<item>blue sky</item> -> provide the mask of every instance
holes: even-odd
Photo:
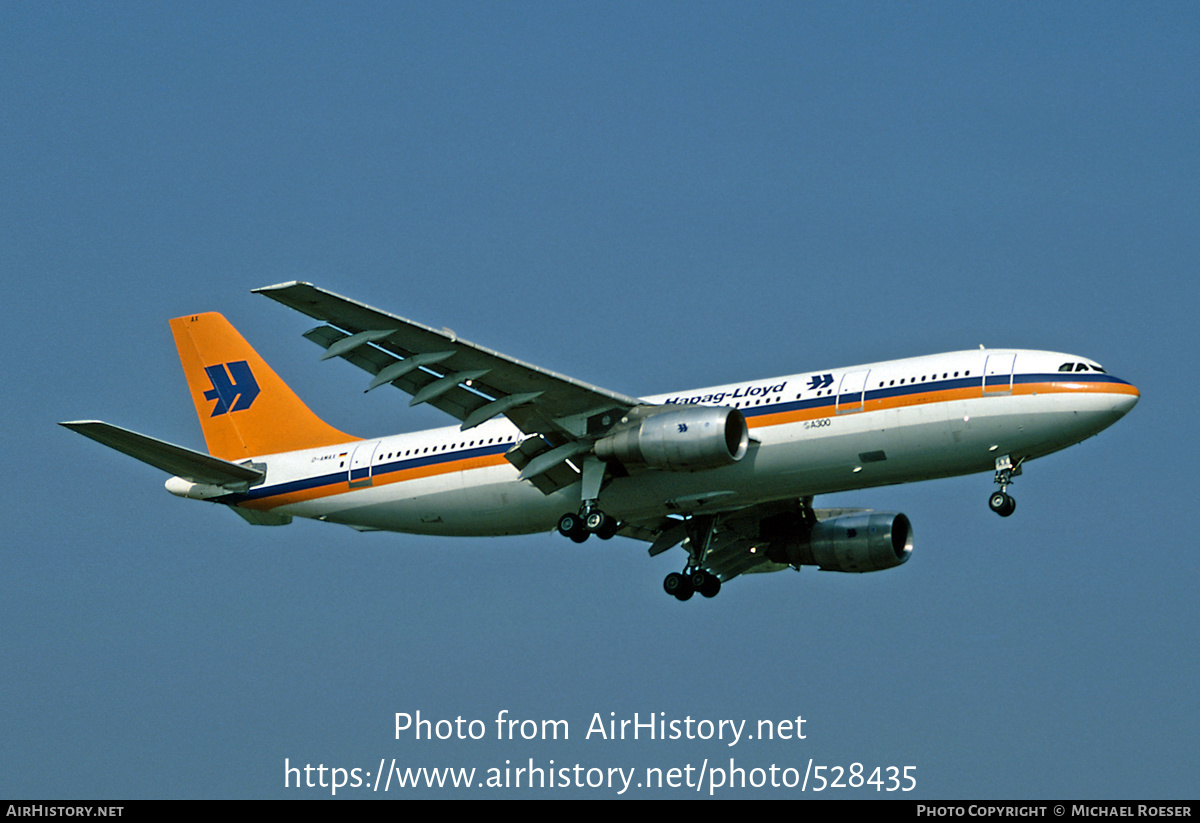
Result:
[[[7,286],[4,425],[4,597],[0,599],[0,797],[323,797],[328,790],[284,790],[284,760],[373,771],[382,758],[413,766],[502,766],[678,767],[735,760],[740,767],[916,766],[914,798],[1193,797],[1197,794],[1197,554],[1190,526],[1198,459],[1194,429],[1200,158],[1200,12],[1188,4],[254,4],[77,4],[0,6],[0,264]],[[807,571],[736,579],[713,601],[677,603],[660,589],[683,555],[649,558],[632,540],[577,546],[554,535],[474,540],[371,534],[310,522],[255,529],[226,511],[167,495],[160,473],[55,426],[56,421],[95,417],[198,449],[203,443],[165,320],[194,311],[222,311],[321,417],[362,437],[451,423],[394,392],[363,394],[364,376],[299,337],[312,323],[249,289],[300,278],[617,392],[648,394],[989,344],[1081,353],[1139,386],[1144,397],[1129,417],[1093,440],[1031,464],[1013,488],[1020,509],[1005,521],[988,512],[989,475],[878,489],[818,501],[906,512],[915,525],[916,551],[905,567],[860,577]],[[805,720],[805,741],[585,741],[592,715]],[[570,741],[396,741],[393,714],[420,710],[423,717],[567,719]],[[535,796],[613,797],[607,789],[546,789]],[[796,796],[796,790],[745,789],[717,796]],[[695,797],[694,790],[632,790],[635,796]],[[442,789],[431,796],[517,796]]]

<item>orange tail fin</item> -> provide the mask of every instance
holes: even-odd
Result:
[[[185,374],[210,454],[226,460],[235,461],[259,455],[344,443],[357,439],[330,426],[314,414],[268,365],[223,316],[217,313],[205,313],[172,319],[170,323]]]

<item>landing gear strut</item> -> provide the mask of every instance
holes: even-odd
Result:
[[[703,568],[703,563],[715,529],[715,519],[711,517],[700,517],[694,516],[687,521],[688,535],[689,558],[682,573],[672,573],[667,575],[663,582],[664,591],[682,601],[690,599],[695,591],[706,597],[710,598],[716,596],[721,586],[720,579]]]
[[[1014,465],[1010,455],[1006,454],[996,459],[994,481],[1000,486],[1000,490],[993,493],[989,499],[989,508],[1002,517],[1008,517],[1016,510],[1016,500],[1006,493],[1013,477],[1021,474],[1021,464],[1024,458],[1019,459]]]

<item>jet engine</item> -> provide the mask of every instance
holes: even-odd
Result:
[[[741,411],[731,407],[686,406],[651,411],[598,441],[595,446],[596,455],[603,460],[675,471],[697,471],[730,465],[742,459],[748,451],[749,437],[747,425]]]
[[[907,562],[913,548],[913,538],[910,520],[902,513],[863,511],[819,521],[812,526],[809,534],[783,537],[773,541],[770,550],[770,559],[792,565],[817,565],[823,570],[861,573],[891,568]]]

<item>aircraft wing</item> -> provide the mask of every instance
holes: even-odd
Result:
[[[448,329],[437,330],[302,282],[290,282],[252,290],[325,323],[303,335],[325,349],[324,359],[338,356],[374,375],[366,390],[389,384],[411,395],[410,406],[425,402],[459,419],[463,431],[504,414],[526,435],[541,435],[538,440],[526,440],[508,456],[511,462],[546,493],[578,479],[578,472],[565,461],[585,450],[582,439],[608,429],[625,411],[639,404],[639,399],[616,393],[529,364],[462,339]]]

